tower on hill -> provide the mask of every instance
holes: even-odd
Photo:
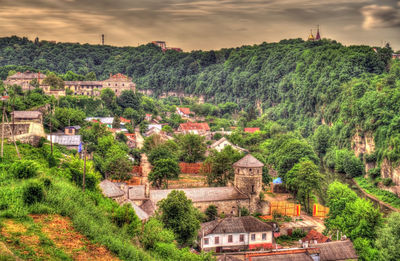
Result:
[[[315,39],[315,40],[319,41],[317,40],[321,40],[319,29],[319,25],[317,25],[317,33]]]
[[[312,32],[312,28],[310,34],[308,37],[308,41],[314,41],[315,40],[314,36]]]

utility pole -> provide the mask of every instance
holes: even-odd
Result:
[[[14,145],[16,149],[17,154],[19,159],[21,159],[21,157],[16,143],[13,131],[10,125],[8,120],[8,116],[6,116],[6,120],[9,127],[9,130],[13,140]]]
[[[52,133],[52,104],[50,104],[50,118],[49,116],[50,122],[50,136],[51,150],[51,154],[53,157],[53,140],[52,136],[53,138]]]
[[[4,152],[4,122],[5,110],[4,99],[2,103],[3,108],[2,113],[2,127],[1,140],[2,138],[1,143],[1,157],[3,160]]]
[[[86,156],[87,150],[86,152],[86,147],[84,144],[84,161],[83,174],[83,178],[82,187],[84,193],[85,191],[85,184],[86,168]]]

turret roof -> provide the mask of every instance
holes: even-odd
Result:
[[[264,165],[263,163],[258,160],[253,156],[250,154],[248,154],[241,159],[232,165],[235,167],[263,167]]]

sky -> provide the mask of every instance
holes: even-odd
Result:
[[[0,0],[0,37],[15,35],[27,37],[32,40],[37,36],[42,40],[51,40],[59,42],[75,42],[97,44],[101,43],[101,34],[105,34],[105,44],[120,46],[135,46],[157,40],[166,41],[169,47],[181,47],[184,51],[217,49],[279,41],[283,39],[298,38],[306,39],[313,28],[314,35],[319,24],[322,37],[336,40],[346,45],[359,44],[382,46],[388,41],[395,50],[400,50],[400,0]]]

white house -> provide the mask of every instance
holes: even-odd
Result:
[[[230,142],[224,137],[222,137],[222,138],[215,142],[211,145],[210,144],[210,149],[214,149],[218,151],[219,152],[223,150],[226,146],[230,146],[234,149],[241,152],[246,152],[247,150],[235,145]]]
[[[273,225],[263,222],[252,216],[245,216],[243,217],[231,217],[223,219],[219,219],[202,224],[199,234],[201,248],[205,251],[210,251],[212,250],[217,252],[226,251],[236,251],[246,249],[271,249],[273,246]]]
[[[190,117],[191,112],[190,109],[191,108],[177,107],[177,111],[176,111],[181,117],[186,118]]]

